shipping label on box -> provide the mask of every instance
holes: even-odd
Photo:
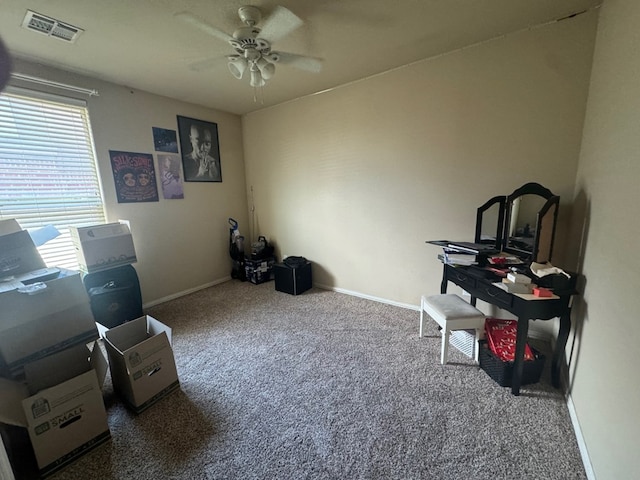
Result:
[[[104,334],[114,386],[132,410],[138,413],[144,410],[179,386],[179,382],[171,342],[171,329],[151,316],[144,316],[108,330]]]
[[[90,306],[88,297],[79,274],[75,272],[69,275],[67,270],[65,275],[45,283],[45,288],[32,295],[14,290],[0,294],[0,310],[2,314],[0,321],[0,352],[1,362],[15,378],[21,374],[25,364],[72,345],[85,344],[99,337]]]
[[[135,263],[137,259],[132,236],[128,226],[124,223],[112,223],[85,227],[70,227],[70,233],[80,267],[84,272],[91,273],[101,271],[123,265]]]

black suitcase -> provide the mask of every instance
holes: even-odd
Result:
[[[89,296],[91,308],[95,321],[108,328],[112,328],[125,322],[143,316],[141,292],[137,273],[131,264],[103,271],[86,274],[83,278],[83,282]]]

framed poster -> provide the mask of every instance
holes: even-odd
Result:
[[[181,116],[177,116],[179,137],[185,181],[190,182],[222,182],[217,123],[200,120]]]
[[[163,153],[157,153],[158,163],[158,173],[162,190],[163,199],[183,199],[184,195],[181,170],[181,161],[179,156],[175,154]]]
[[[157,127],[152,127],[153,136],[154,142],[154,147],[155,151],[167,152],[172,153],[178,153],[178,148],[176,131]]]
[[[118,203],[126,203],[149,202],[159,201],[153,158],[152,154],[115,151],[109,150]]]

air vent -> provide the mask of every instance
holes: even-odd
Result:
[[[42,34],[62,40],[67,42],[74,43],[83,30],[81,29],[47,16],[28,10],[22,24],[22,27]]]

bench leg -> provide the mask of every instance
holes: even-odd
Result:
[[[448,351],[450,332],[446,327],[442,329],[442,339],[441,360],[441,364],[446,364],[447,362]]]
[[[476,363],[479,363],[479,349],[480,333],[480,329],[476,328],[475,331],[474,355],[474,359]]]

